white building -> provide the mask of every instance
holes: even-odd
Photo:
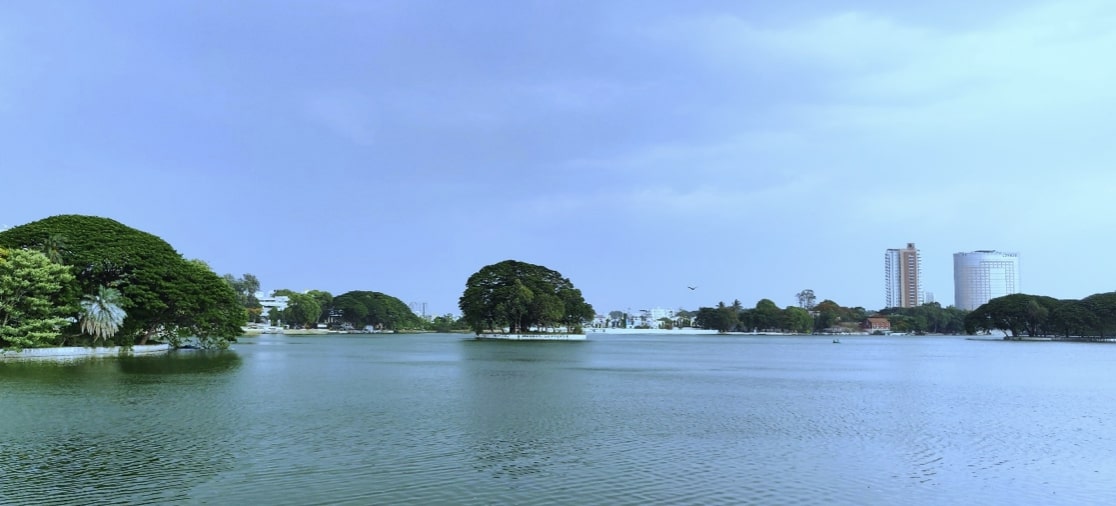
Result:
[[[917,307],[923,303],[923,296],[921,284],[921,259],[918,250],[913,243],[908,243],[906,249],[888,249],[885,253],[885,307]]]
[[[954,271],[955,307],[965,310],[973,310],[994,298],[1016,293],[1020,293],[1020,281],[1019,258],[1017,253],[1006,253],[990,250],[980,250],[966,253],[962,252],[954,253]]]
[[[285,310],[289,302],[289,296],[275,296],[272,294],[265,296],[263,292],[257,292],[254,294],[262,307],[261,318],[267,318],[271,309],[275,309],[279,312]],[[280,322],[274,322],[269,320],[269,325],[278,325]]]
[[[621,327],[632,328],[646,328],[655,329],[662,328],[663,324],[662,319],[665,318],[671,320],[673,325],[677,325],[679,318],[673,310],[662,308],[654,308],[652,309],[643,309],[633,312],[627,313],[627,318],[625,321],[623,318],[615,320],[605,315],[596,315],[590,325],[594,327],[605,328]]]

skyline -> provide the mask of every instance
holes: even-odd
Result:
[[[639,308],[695,309],[737,299],[749,307],[765,297],[785,308],[803,288],[845,306],[881,310],[885,299],[880,252],[912,242],[921,250],[923,290],[944,306],[953,304],[953,253],[988,249],[1020,253],[1022,292],[1071,299],[1114,289],[1079,256],[1108,248],[1109,188],[1116,188],[1111,121],[1116,99],[1106,88],[1116,70],[1101,64],[1116,48],[1116,5],[1097,0],[894,5],[876,0],[738,5],[734,2],[476,2],[248,2],[226,4],[179,2],[9,2],[0,9],[0,58],[13,70],[0,77],[0,224],[15,226],[59,214],[100,215],[163,238],[186,257],[206,260],[218,274],[255,274],[264,289],[372,290],[428,305],[428,314],[455,313],[467,277],[486,266],[509,258],[545,266],[568,276],[598,313]]]

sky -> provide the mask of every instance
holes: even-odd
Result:
[[[884,305],[884,251],[914,242],[921,252],[924,289],[945,306],[953,303],[952,253],[986,249],[1019,253],[1023,292],[1074,299],[1115,289],[1103,258],[1116,241],[1110,234],[1116,187],[1116,64],[1116,4],[1107,0],[943,2],[827,1],[425,1],[421,0],[11,1],[0,4],[0,228],[61,214],[101,215],[163,238],[185,257],[205,260],[218,274],[254,274],[267,290],[381,291],[434,315],[454,313],[468,277],[486,265],[509,259],[543,265],[567,276],[599,313],[655,308],[691,309],[739,300],[748,308],[764,297],[785,308],[805,288],[845,306],[878,309]]]

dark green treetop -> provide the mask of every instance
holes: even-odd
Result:
[[[593,318],[594,312],[592,306],[585,302],[580,290],[558,272],[541,266],[513,260],[508,260],[486,266],[468,278],[465,291],[459,300],[459,307],[463,314],[463,318],[476,333],[505,326],[513,333],[561,324],[572,330],[578,329],[584,322]]]
[[[332,298],[332,309],[340,311],[342,320],[357,328],[371,326],[376,328],[398,330],[423,328],[423,322],[409,307],[398,298],[375,291],[350,291]]]

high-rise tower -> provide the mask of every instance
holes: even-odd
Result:
[[[1006,253],[989,250],[980,250],[966,253],[962,252],[954,253],[954,271],[955,307],[965,310],[973,310],[994,298],[1020,292],[1019,258],[1017,253]]]
[[[886,307],[915,307],[922,304],[921,270],[921,259],[914,243],[908,243],[906,249],[888,249],[885,253],[885,279]]]

